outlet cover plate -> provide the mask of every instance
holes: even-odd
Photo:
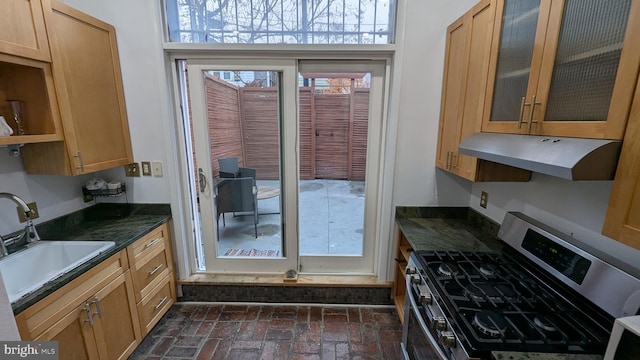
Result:
[[[486,209],[487,207],[488,197],[488,193],[484,191],[481,192],[480,202],[480,206]]]
[[[138,163],[133,163],[125,165],[124,164],[125,172],[125,176],[130,177],[140,177],[140,171]]]
[[[31,210],[31,214],[30,219],[33,220],[39,218],[39,213],[37,207],[36,202],[32,202],[27,204],[28,206]],[[20,223],[24,223],[28,220],[24,213],[20,207],[16,207]]]

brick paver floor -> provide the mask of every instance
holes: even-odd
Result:
[[[262,305],[200,304],[175,304],[133,353],[130,359],[293,359],[382,359],[386,360],[401,359],[400,346],[402,327],[395,309],[390,307],[278,306]]]

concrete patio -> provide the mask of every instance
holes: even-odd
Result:
[[[301,180],[299,196],[300,238],[300,255],[361,254],[364,211],[364,181],[330,180],[318,180]],[[282,252],[282,244],[280,204],[281,196],[277,195],[266,199],[258,200],[259,222],[257,227],[258,237],[254,237],[253,216],[234,216],[227,214],[225,218],[225,227],[220,217],[220,239],[218,243],[218,254],[224,255],[229,249],[248,250],[277,250],[280,256]],[[263,189],[279,188],[279,181],[258,180],[257,185]]]

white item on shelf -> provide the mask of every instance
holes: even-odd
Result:
[[[4,117],[2,116],[0,116],[0,136],[10,136],[12,135],[14,131],[13,130],[7,123]]]
[[[88,190],[98,190],[102,189],[106,187],[106,183],[103,179],[99,178],[93,178],[89,180],[88,180],[85,186]]]
[[[116,190],[120,188],[121,187],[121,183],[117,181],[112,181],[114,182],[108,182],[107,184],[107,188],[111,190]]]

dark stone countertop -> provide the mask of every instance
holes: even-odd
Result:
[[[169,204],[113,204],[103,203],[36,225],[36,228],[42,240],[100,240],[115,241],[115,247],[111,248],[71,271],[47,283],[37,290],[26,295],[11,304],[13,311],[16,315],[74,279],[109,257],[125,248],[157,227],[167,222],[172,218]]]
[[[499,225],[484,217],[468,207],[397,207],[396,212],[396,222],[400,229],[411,245],[414,251],[423,250],[477,251],[488,252],[486,251],[500,252],[503,246],[497,237]]]
[[[414,251],[424,250],[483,251],[502,252],[503,243],[497,236],[500,225],[467,207],[396,207],[396,222],[400,229],[411,245]],[[492,351],[492,357],[496,360],[602,360],[602,355],[563,354],[555,353],[537,353],[498,351]]]

